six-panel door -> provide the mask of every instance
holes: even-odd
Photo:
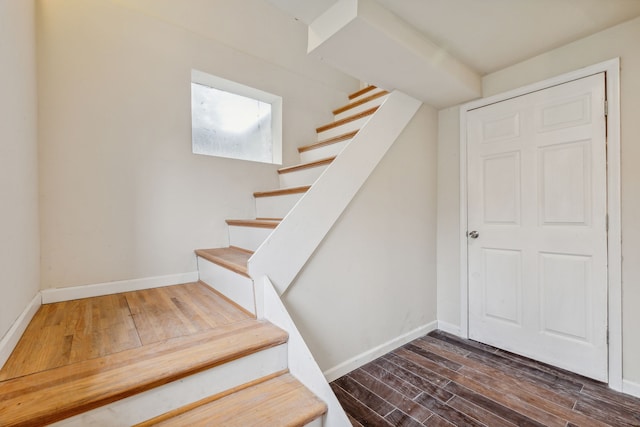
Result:
[[[604,108],[604,74],[595,75],[470,111],[467,122],[468,184],[468,231],[477,231],[477,238],[468,238],[469,298],[469,334],[471,338],[603,381],[607,381],[607,345],[606,341],[607,307],[606,186],[606,135]]]

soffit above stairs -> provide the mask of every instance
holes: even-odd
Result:
[[[429,40],[411,26],[373,0],[340,0],[308,26],[308,53],[348,74],[387,90],[397,89],[438,108],[456,104],[480,97],[481,93],[481,79],[480,75]]]
[[[309,2],[299,2],[287,0],[268,0],[284,11],[308,24],[308,54],[360,80],[388,90],[399,90],[438,108],[456,104],[480,97],[481,93],[481,76],[463,63],[442,49],[409,24],[373,0],[316,0]]]
[[[312,55],[355,77],[388,90],[398,89],[437,107],[454,105],[480,96],[480,77],[634,18],[640,15],[640,2],[635,0],[607,0],[605,8],[602,0],[536,0],[524,1],[502,0],[347,0],[267,0],[298,20],[309,24],[309,50]]]

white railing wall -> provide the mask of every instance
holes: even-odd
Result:
[[[285,292],[353,198],[420,107],[422,102],[395,90],[389,96],[349,144],[331,164],[267,239],[263,243],[248,261],[249,274],[254,280],[268,277],[280,296]]]
[[[328,408],[323,425],[329,427],[347,427],[351,426],[347,416],[314,358],[269,279],[263,276],[262,280],[255,280],[256,298],[256,304],[259,308],[257,317],[265,319],[289,333],[288,345],[288,369],[301,383],[327,404]]]

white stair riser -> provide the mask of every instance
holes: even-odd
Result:
[[[385,95],[362,104],[347,110],[334,116],[334,121],[340,120],[347,117],[357,114],[374,107],[382,104],[388,95]]]
[[[311,162],[322,159],[330,157],[337,156],[352,139],[337,142],[329,145],[323,146],[306,151],[300,153],[301,162],[304,163]]]
[[[197,401],[207,397],[287,369],[287,360],[288,356],[287,343],[263,350],[215,367],[210,369],[112,403],[56,423],[51,425],[60,427],[109,426],[129,426],[149,419]]]
[[[232,225],[228,227],[229,229],[229,237],[230,245],[252,251],[255,251],[269,235],[273,230],[272,228],[250,227]]]
[[[358,130],[370,119],[371,115],[369,115],[359,119],[349,122],[339,126],[334,127],[322,132],[318,133],[317,140],[318,142],[347,133]]]
[[[197,257],[199,280],[203,282],[254,315],[256,314],[255,297],[254,285],[253,280],[248,277],[241,275],[201,257]]]
[[[255,199],[257,218],[284,218],[287,214],[305,193],[296,193],[294,194],[290,194],[265,197],[259,197]]]
[[[328,165],[323,165],[310,168],[303,169],[279,175],[280,188],[296,187],[299,186],[312,185],[324,171]]]
[[[360,100],[368,97],[380,92],[384,91],[385,90],[380,88],[376,88],[363,94],[349,101],[350,104],[360,101]]]

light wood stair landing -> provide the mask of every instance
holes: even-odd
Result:
[[[89,425],[132,425],[184,407],[191,407],[195,402],[219,400],[220,396],[236,402],[235,409],[247,414],[253,414],[249,407],[240,410],[245,401],[235,393],[286,375],[288,333],[266,321],[257,319],[203,283],[199,282],[43,305],[35,316],[10,358],[0,372],[0,426],[38,426],[51,424],[76,426]],[[280,411],[282,394],[289,396],[291,386],[288,382],[282,387],[269,388],[262,397],[267,408],[273,403],[273,411]],[[262,425],[262,418],[256,418],[247,425]]]

